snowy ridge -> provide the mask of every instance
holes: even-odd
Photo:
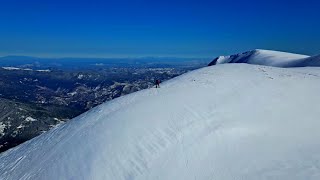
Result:
[[[316,180],[320,179],[320,144],[318,140],[320,136],[320,112],[319,108],[320,96],[320,68],[280,68],[243,64],[230,64],[203,68],[175,78],[162,84],[160,89],[152,88],[121,97],[103,104],[44,134],[0,155],[0,180],[29,179],[35,180],[104,179],[127,180],[167,179],[196,180],[218,179],[222,180],[241,179],[251,180],[264,179],[286,179],[290,180],[301,179]]]
[[[251,64],[262,65],[278,67],[293,67],[316,66],[320,66],[320,58],[316,56],[317,58],[304,55],[289,53],[285,52],[266,50],[262,50],[258,49],[256,50],[250,51],[242,53],[229,56],[220,56],[214,59],[209,65],[209,66],[213,65],[229,63],[246,63]],[[313,58],[313,61],[309,60]]]
[[[299,67],[309,66],[313,66],[320,67],[320,55],[316,55],[318,56],[313,56],[305,59],[298,64],[296,65]]]

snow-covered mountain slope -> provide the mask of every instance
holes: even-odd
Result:
[[[278,67],[294,67],[315,66],[319,66],[320,64],[320,58],[318,57],[316,58],[312,57],[310,58],[314,60],[312,61],[311,61],[309,56],[290,53],[276,51],[266,50],[261,50],[257,49],[259,50],[255,50],[229,56],[220,56],[214,59],[209,65],[209,66],[218,64],[233,63],[246,63],[251,64],[262,65]]]
[[[299,62],[296,66],[298,67],[302,67],[311,66],[320,67],[320,55],[315,56],[309,57],[305,59],[304,60]]]
[[[76,118],[44,134],[0,155],[0,180],[30,179],[34,180],[107,179],[119,180],[126,179],[145,180],[149,179],[200,180],[214,179],[225,180],[244,179],[248,180],[267,179],[286,179],[291,180],[300,179],[316,180],[320,179],[320,110],[319,106],[320,98],[320,68],[315,67],[301,68],[280,68],[243,64],[228,64],[199,69],[173,79],[162,84],[160,89],[152,88],[121,97],[103,104]]]

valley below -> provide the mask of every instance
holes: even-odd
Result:
[[[2,67],[0,69],[0,152],[4,151],[43,133],[87,111],[96,106],[112,99],[144,89],[152,88],[156,79],[163,81],[173,78],[200,66],[202,64],[195,64],[188,65],[188,63],[170,65],[157,63],[158,64],[128,63],[126,64],[114,62],[107,64],[88,62],[80,63],[73,66],[66,64],[56,65],[48,63],[30,63],[26,65],[22,62],[15,64],[17,66],[4,66],[11,62],[2,61]]]

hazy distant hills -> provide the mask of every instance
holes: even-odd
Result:
[[[0,66],[13,66],[25,68],[46,68],[69,69],[93,68],[110,67],[167,67],[182,66],[186,67],[203,66],[210,60],[206,58],[186,58],[164,57],[154,57],[132,58],[42,58],[26,56],[6,56],[4,57],[0,57]]]

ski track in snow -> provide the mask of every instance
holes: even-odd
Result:
[[[265,179],[320,179],[320,144],[317,140],[320,136],[320,110],[318,105],[320,101],[320,68],[279,68],[255,65],[239,64],[230,64],[208,67],[196,70],[163,83],[159,89],[153,88],[130,94],[105,103],[50,131],[0,155],[0,179],[6,180],[17,179],[69,179],[115,179],[119,180],[176,179],[196,180],[217,179],[244,179],[248,180]]]

